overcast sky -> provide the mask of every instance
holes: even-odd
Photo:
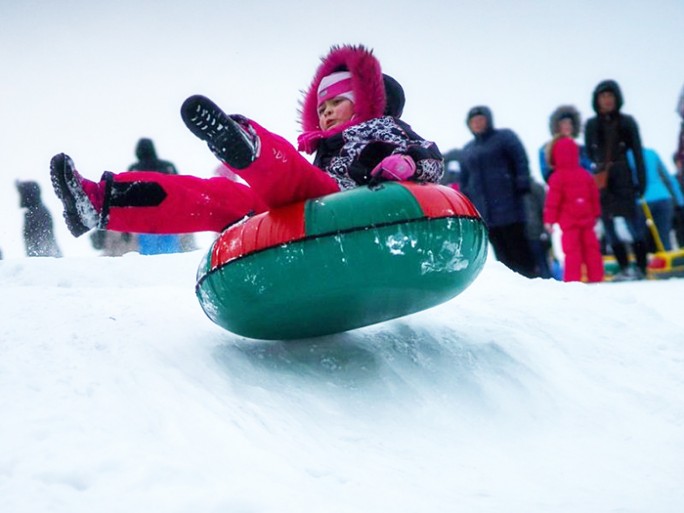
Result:
[[[462,146],[471,138],[463,119],[470,106],[483,103],[492,107],[496,126],[512,128],[523,138],[534,175],[538,173],[537,150],[548,138],[548,116],[558,104],[574,104],[586,120],[591,114],[591,92],[598,82],[609,77],[618,81],[625,97],[624,112],[635,115],[645,144],[656,149],[670,169],[680,121],[673,108],[684,81],[684,2],[680,0],[539,1],[349,0],[342,2],[231,0],[184,1],[0,0],[0,61],[4,75],[0,87],[1,150],[0,155],[0,245],[7,258],[22,256],[21,219],[14,179],[37,179],[43,186],[43,195],[58,224],[58,239],[66,255],[90,254],[88,238],[73,241],[60,220],[61,208],[49,187],[48,166],[51,155],[63,151],[72,156],[83,175],[95,179],[104,170],[121,171],[134,161],[134,146],[141,135],[154,138],[160,157],[173,161],[182,172],[208,177],[216,163],[212,155],[184,127],[178,113],[182,101],[194,92],[208,95],[227,111],[243,113],[294,142],[299,129],[296,120],[300,91],[307,87],[321,58],[332,44],[362,43],[374,49],[385,71],[399,80],[406,90],[407,103],[403,118],[423,137],[436,141],[443,151]]]

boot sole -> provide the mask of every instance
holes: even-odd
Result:
[[[186,99],[181,108],[181,117],[188,128],[194,135],[208,144],[211,151],[220,160],[229,166],[236,169],[243,169],[249,166],[255,159],[255,148],[246,138],[241,127],[227,115],[211,100],[201,95],[195,95]]]
[[[63,216],[69,230],[73,236],[78,237],[92,229],[82,222],[76,199],[70,189],[68,174],[73,182],[74,177],[71,168],[68,164],[69,157],[63,153],[54,156],[51,160],[50,167],[51,181],[55,192],[58,198],[62,201],[64,208]]]

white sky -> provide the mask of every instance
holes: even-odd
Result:
[[[585,119],[591,115],[591,91],[600,80],[611,77],[620,83],[626,100],[623,111],[637,117],[645,144],[656,149],[670,169],[680,121],[673,109],[684,80],[684,62],[677,54],[684,46],[684,1],[638,1],[422,1],[276,2],[258,0],[185,2],[178,0],[105,2],[50,0],[20,1],[0,0],[0,64],[4,72],[0,87],[0,215],[0,245],[6,257],[22,257],[21,219],[14,179],[37,179],[43,186],[44,199],[56,219],[58,240],[66,255],[89,254],[87,237],[73,241],[60,220],[61,207],[49,188],[48,165],[51,155],[63,151],[72,156],[83,175],[96,179],[103,170],[122,171],[134,160],[134,146],[140,136],[154,138],[160,157],[173,161],[183,172],[207,177],[215,165],[214,157],[185,128],[177,112],[184,98],[195,93],[207,94],[229,112],[240,112],[293,141],[297,134],[296,112],[301,90],[307,87],[321,57],[333,43],[362,43],[374,49],[385,71],[401,81],[408,97],[404,117],[420,135],[437,142],[443,151],[462,146],[471,138],[463,119],[471,105],[483,103],[492,107],[496,126],[515,129],[525,144],[534,174],[538,173],[537,149],[548,137],[548,116],[558,104],[575,104]]]

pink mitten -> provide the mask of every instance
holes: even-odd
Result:
[[[381,178],[385,180],[400,181],[409,180],[415,173],[416,169],[416,165],[412,158],[408,155],[394,154],[383,159],[371,172],[371,176],[377,178]]]

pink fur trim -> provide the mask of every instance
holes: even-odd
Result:
[[[380,64],[371,51],[363,46],[344,45],[332,47],[328,55],[324,57],[315,74],[312,83],[304,94],[300,109],[300,124],[303,132],[319,132],[303,137],[309,141],[316,140],[312,151],[304,150],[311,152],[315,151],[319,139],[339,132],[348,127],[383,115],[386,102],[384,84]],[[355,99],[354,103],[355,113],[352,121],[325,132],[320,129],[317,109],[318,105],[318,87],[322,79],[331,73],[345,69],[352,73],[352,89]]]

